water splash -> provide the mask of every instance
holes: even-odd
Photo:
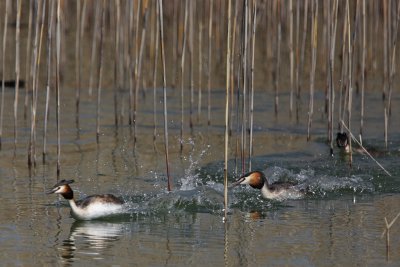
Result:
[[[189,154],[188,157],[183,157],[183,160],[188,163],[188,165],[184,170],[184,175],[180,180],[181,183],[180,190],[186,191],[195,189],[198,186],[202,185],[201,179],[199,179],[199,173],[196,171],[198,170],[200,166],[200,162],[206,154],[208,151],[210,147],[209,145],[205,146],[205,148],[199,151],[195,149],[193,137],[188,139],[188,144],[192,145],[192,149]]]

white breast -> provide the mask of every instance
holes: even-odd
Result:
[[[90,220],[113,215],[121,213],[123,213],[125,209],[124,207],[125,206],[120,204],[99,202],[97,203],[95,202],[83,208],[80,207],[76,205],[75,201],[71,200],[69,201],[71,208],[71,212],[72,216],[76,219],[83,220]]]
[[[264,185],[261,190],[263,197],[268,199],[272,199],[280,201],[287,199],[298,199],[304,197],[304,194],[294,188],[291,188],[278,191],[272,191],[265,185]]]

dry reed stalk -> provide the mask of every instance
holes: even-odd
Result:
[[[310,83],[310,94],[308,118],[307,136],[307,140],[309,141],[311,136],[310,133],[311,129],[313,112],[314,108],[314,91],[315,73],[317,56],[317,52],[318,24],[318,0],[311,2],[311,14],[312,18],[311,31],[311,54],[312,52],[311,59]]]
[[[138,79],[138,71],[139,49],[139,28],[140,22],[141,6],[142,2],[143,1],[139,0],[138,1],[134,3],[137,3],[136,9],[135,26],[133,34],[134,34],[134,50],[135,60],[132,62],[134,63],[133,68],[131,65],[133,72],[131,76],[134,80],[134,85],[135,85]],[[130,122],[135,134],[135,128],[136,126],[135,121],[136,97],[137,91],[135,86],[134,91],[135,92],[132,92],[130,108]],[[134,136],[134,142],[135,140],[136,136],[135,138]]]
[[[300,9],[301,3],[296,1],[296,36],[295,51],[296,61],[295,59],[296,64],[295,69],[295,88],[296,100],[297,98],[297,93],[299,85],[299,78],[300,60],[299,49],[300,29]],[[299,118],[298,117],[299,101],[296,101],[296,114],[297,122]]]
[[[248,23],[247,25],[248,17],[248,0],[245,0],[243,3],[244,7],[243,8],[244,15],[243,16],[242,25],[241,44],[242,48],[241,61],[242,67],[241,71],[241,76],[243,81],[242,88],[242,99],[243,99],[241,107],[242,108],[241,121],[242,119],[241,128],[241,164],[242,172],[245,172],[245,162],[246,140],[246,133],[245,128],[246,130],[247,107],[246,108],[247,94],[247,51]]]
[[[239,133],[241,132],[241,128],[240,119],[241,119],[240,112],[241,107],[240,86],[236,86],[236,103],[235,107],[236,111],[235,113],[236,117],[236,123],[235,154],[235,168],[234,173],[237,174],[238,172],[238,168],[240,163],[239,160],[239,156],[241,153],[241,144],[240,146],[241,137]],[[240,59],[241,55],[240,54],[238,61],[238,66],[236,69],[236,84],[239,85],[241,84],[240,77],[241,79],[242,67],[242,62]],[[242,44],[240,41],[240,45],[242,46]],[[241,52],[241,47],[240,49],[238,48]]]
[[[41,51],[44,27],[45,13],[46,4],[45,0],[41,1],[37,0],[38,8],[37,19],[35,28],[35,36],[34,51],[35,57],[33,69],[32,95],[32,107],[31,124],[31,128],[30,147],[28,151],[28,164],[30,167],[32,163],[36,168],[36,120],[37,108],[39,77],[40,65]],[[40,33],[38,32],[40,27]],[[42,10],[40,14],[41,7]]]
[[[375,50],[375,51],[379,51],[381,49],[379,44],[378,43],[380,40],[381,42],[381,36],[379,35],[380,23],[375,23],[374,32],[375,41],[373,42]],[[380,21],[381,16],[380,15],[380,10],[381,8],[378,1],[373,1],[374,9],[374,21]],[[373,59],[373,69],[376,70],[378,65],[377,62],[377,56],[374,56]]]
[[[367,4],[368,12],[368,16],[370,19],[369,27],[368,32],[368,40],[367,45],[368,43],[368,48],[367,61],[366,59],[367,65],[367,69],[369,72],[369,70],[374,68],[374,58],[375,58],[373,54],[374,45],[376,42],[374,34],[374,28],[380,23],[373,23],[374,19],[375,11],[374,13],[375,7],[375,2],[373,2],[368,5]]]
[[[215,11],[216,19],[215,17],[215,22],[214,39],[215,47],[216,51],[221,51],[221,21],[224,21],[220,19],[222,19],[221,12],[223,11],[222,4],[223,1],[216,1],[215,5],[216,5]],[[221,55],[223,53],[216,53],[215,58],[216,63],[220,63]]]
[[[348,51],[347,49],[348,57],[348,91],[347,89],[348,95],[348,101],[347,110],[348,120],[347,122],[349,134],[350,136],[351,126],[351,122],[352,100],[352,89],[353,91],[352,84],[352,44],[351,39],[350,18],[350,13],[349,0],[346,0],[346,8],[347,12],[346,14],[347,18],[348,30]],[[352,166],[352,144],[353,143],[349,142],[349,165]],[[358,5],[358,0],[357,1],[357,7]],[[356,29],[354,29],[355,33]],[[354,38],[353,41],[354,43]]]
[[[77,0],[76,3],[77,12],[76,17],[76,23],[75,50],[75,60],[76,82],[75,98],[76,112],[76,123],[78,129],[79,127],[79,115],[80,93],[80,88],[81,63],[80,59],[82,55],[81,52],[80,46],[81,46],[80,32],[81,18],[81,1]]]
[[[30,84],[32,72],[31,65],[32,62],[30,61],[31,57],[31,45],[32,26],[34,18],[33,16],[34,4],[34,0],[29,0],[29,8],[28,29],[28,36],[26,44],[26,49],[25,70],[25,82],[26,80],[25,87],[24,108],[24,119],[28,118],[27,117],[28,104],[29,98],[29,94],[31,83]]]
[[[37,64],[36,85],[36,93],[34,101],[35,105],[35,118],[34,139],[34,147],[33,145],[34,151],[34,161],[36,164],[36,117],[37,111],[38,91],[39,87],[40,67],[42,50],[43,42],[43,37],[45,25],[46,11],[46,0],[41,0],[43,1],[42,8],[42,17],[40,23],[41,32],[40,33],[39,42],[38,59]]]
[[[198,60],[199,64],[198,75],[198,107],[197,112],[198,112],[197,116],[197,120],[199,123],[201,113],[202,97],[202,85],[203,67],[203,63],[202,58],[203,54],[203,31],[204,25],[203,27],[204,14],[205,14],[204,10],[203,5],[199,5],[198,18]]]
[[[193,10],[195,7],[193,6],[194,1],[190,1],[189,6],[189,40],[188,51],[190,55],[189,76],[190,76],[189,81],[190,79],[190,96],[189,125],[192,132],[193,130],[193,119],[194,97],[194,39],[193,35],[194,36],[193,32],[194,32],[193,14]]]
[[[155,24],[155,35],[156,33],[155,40],[155,46],[154,59],[153,80],[153,128],[154,126],[153,135],[153,141],[157,140],[156,139],[157,133],[157,113],[156,115],[157,107],[156,89],[157,83],[157,75],[159,50],[159,24],[158,19]],[[156,18],[160,17],[159,16],[159,4],[157,0],[155,0],[156,8]]]
[[[329,62],[330,55],[331,35],[331,31],[333,27],[331,24],[332,21],[331,16],[332,16],[331,11],[331,4],[328,2],[323,2],[323,11],[324,16],[323,21],[323,32],[321,50],[320,48],[321,57],[325,58],[326,67],[326,75],[327,79],[326,81],[327,83],[325,87],[325,107],[324,111],[328,116],[328,142],[331,142],[331,134],[329,125],[330,121],[329,104],[330,106],[330,85],[329,87],[330,79]]]
[[[229,130],[228,132],[229,126],[229,91],[230,71],[231,49],[231,0],[228,0],[228,29],[227,40],[226,63],[226,91],[225,114],[225,147],[224,152],[225,150],[224,159],[225,159],[224,164],[224,221],[228,220],[227,219],[228,209],[228,159],[229,137]]]
[[[360,125],[360,135],[361,137],[363,133],[364,121],[364,115],[365,95],[365,77],[366,69],[365,65],[367,48],[366,45],[367,45],[366,40],[366,23],[367,25],[366,19],[367,21],[366,12],[366,2],[367,1],[363,0],[362,13],[363,20],[362,35],[362,48],[361,69],[361,100],[360,98],[361,104]]]
[[[83,0],[83,4],[81,12],[81,18],[80,20],[81,22],[79,26],[80,28],[80,39],[81,41],[84,37],[85,28],[86,24],[86,17],[88,12],[86,12],[87,6],[87,0]],[[80,56],[82,53],[82,46],[80,46]],[[80,76],[82,77],[81,73]],[[82,60],[81,58],[80,61]],[[81,63],[80,64],[81,66]]]
[[[179,0],[173,0],[173,20],[172,41],[172,52],[173,62],[172,81],[172,87],[176,88],[175,87],[177,83],[177,76],[176,78],[178,63],[178,52],[177,52],[179,48],[178,33],[179,16],[178,14],[179,4]]]
[[[21,4],[22,0],[17,0],[17,12],[16,33],[16,41],[15,45],[16,51],[15,57],[16,55],[15,66],[15,72],[16,80],[15,87],[14,108],[14,155],[15,157],[17,141],[18,111],[19,86],[20,68],[20,32],[21,10]]]
[[[256,31],[257,11],[257,0],[254,0],[253,8],[253,12],[252,33],[252,44],[251,65],[251,85],[250,106],[250,123],[249,144],[249,164],[248,168],[250,172],[252,170],[252,166],[253,144],[253,133],[254,111],[254,75],[255,53],[255,47]]]
[[[103,69],[103,63],[104,57],[103,59],[104,49],[104,39],[103,41],[105,34],[105,8],[106,10],[105,0],[103,0],[101,10],[102,15],[101,16],[101,22],[100,26],[101,28],[100,32],[99,49],[99,54],[98,75],[98,80],[97,95],[96,124],[96,140],[97,144],[99,143],[100,131],[100,114],[101,100],[101,96]]]
[[[342,125],[349,133],[350,138],[359,145],[362,150],[380,167],[388,176],[392,176],[390,172],[389,172],[375,159],[357,139],[352,133],[349,128],[348,128],[343,120],[340,121],[340,122]]]
[[[277,40],[276,43],[276,62],[275,71],[272,73],[275,73],[274,78],[274,82],[275,102],[275,116],[279,115],[278,114],[279,102],[279,82],[280,78],[281,50],[281,41],[282,37],[281,28],[281,17],[282,19],[281,10],[281,4],[280,0],[277,0],[276,9],[276,18],[277,22],[276,35]]]
[[[94,69],[96,65],[95,64],[96,49],[98,40],[98,32],[100,20],[99,18],[101,14],[101,10],[100,6],[99,1],[96,1],[95,4],[96,9],[95,14],[94,21],[93,36],[92,40],[91,59],[90,73],[89,82],[89,86],[88,93],[90,97],[92,96],[93,88],[93,77]]]
[[[212,56],[212,38],[213,18],[213,10],[214,0],[210,0],[209,5],[209,15],[208,36],[208,85],[208,106],[207,125],[210,126],[211,122],[211,82]]]
[[[136,61],[135,68],[135,83],[136,81],[135,88],[134,100],[133,117],[134,141],[135,143],[136,141],[137,123],[137,115],[139,91],[142,78],[141,76],[142,70],[142,61],[144,52],[146,35],[148,20],[149,9],[148,6],[148,0],[144,0],[143,3],[144,14],[143,18],[141,36],[140,47],[139,51],[138,58]]]
[[[384,135],[385,149],[387,149],[388,145],[388,112],[386,107],[384,107]]]
[[[133,17],[134,9],[134,5],[133,1],[128,1],[127,4],[129,6],[127,9],[129,21],[127,31],[128,29],[127,37],[129,38],[125,39],[125,41],[128,45],[127,46],[128,55],[127,56],[127,61],[126,66],[128,75],[129,83],[129,104],[128,106],[129,110],[128,115],[129,125],[133,126],[132,125],[133,119],[133,103],[134,99],[133,92],[134,80],[133,82],[134,77],[134,73],[133,68],[134,68],[133,63],[132,57],[133,57],[132,47],[135,42],[131,41],[134,39],[134,25],[133,27],[134,21]]]
[[[84,37],[85,27],[86,17],[87,11],[86,13],[87,3],[89,1],[83,0],[83,5],[82,9],[79,13],[81,18],[78,20],[80,20],[79,29],[79,42],[80,44],[81,43]],[[78,51],[79,58],[78,59],[78,72],[79,78],[78,80],[79,90],[76,91],[76,98],[80,103],[81,87],[82,67],[82,53],[83,45],[79,44]],[[77,103],[76,108],[77,112],[76,113],[76,120],[77,138],[79,139],[80,128],[79,125],[79,103]]]
[[[48,20],[47,45],[47,70],[46,93],[46,97],[45,112],[44,119],[43,142],[43,162],[44,164],[46,160],[47,148],[47,129],[48,119],[49,109],[50,91],[51,69],[51,61],[52,49],[51,51],[52,43],[52,35],[54,19],[54,15],[55,1],[51,0],[48,1],[51,2],[50,11]]]
[[[61,168],[60,159],[61,155],[61,151],[60,124],[60,71],[61,37],[61,9],[60,4],[61,6],[61,0],[57,0],[57,13],[56,24],[57,28],[56,29],[56,116],[57,138],[57,177],[59,177]]]
[[[352,58],[355,53],[354,48],[357,40],[356,35],[357,32],[359,27],[358,28],[360,17],[360,11],[362,8],[360,7],[361,1],[357,0],[355,10],[356,10],[354,26],[353,35],[353,39],[349,36],[348,40],[349,40],[349,84],[348,95],[348,125],[350,130],[351,123],[350,122],[352,113],[352,109],[353,87],[353,58]],[[349,159],[350,167],[352,164],[352,160],[351,141],[349,145],[350,149],[350,154]],[[350,19],[349,20],[349,35],[350,33]],[[350,15],[348,14],[349,18],[350,18]]]
[[[163,0],[158,0],[159,14],[160,36],[160,44],[162,64],[163,84],[163,89],[164,111],[164,139],[165,151],[166,169],[168,182],[167,187],[168,191],[172,191],[172,178],[170,175],[169,167],[168,134],[167,102],[166,83],[166,74],[165,61],[164,42],[163,19]]]
[[[329,132],[330,150],[331,156],[333,153],[334,134],[333,130],[334,112],[335,92],[333,79],[334,73],[334,64],[335,54],[336,34],[337,28],[338,6],[338,0],[334,0],[333,7],[332,14],[333,12],[332,22],[328,22],[331,26],[330,35],[331,35],[330,39],[329,60],[329,89],[329,120],[328,124]]]
[[[381,235],[381,239],[386,233],[386,246],[387,260],[389,259],[389,255],[390,241],[390,229],[400,216],[400,213],[398,213],[393,220],[389,223],[388,222],[386,217],[384,217],[385,224],[385,228]]]
[[[114,118],[115,126],[118,127],[118,92],[120,84],[119,85],[118,75],[119,69],[120,71],[119,65],[120,59],[119,55],[120,47],[120,24],[121,18],[120,20],[121,14],[120,9],[120,0],[115,0],[115,29],[114,27],[115,33],[115,37],[114,65],[114,88],[113,92],[114,102]]]
[[[289,50],[290,70],[290,96],[289,111],[290,117],[292,116],[293,108],[293,101],[294,81],[294,57],[293,36],[293,0],[289,0]]]
[[[343,16],[343,33],[342,37],[341,66],[341,85],[339,91],[339,105],[338,109],[339,129],[340,132],[344,132],[343,131],[342,123],[339,122],[344,120],[344,113],[343,111],[346,106],[344,103],[345,101],[343,98],[343,92],[348,90],[347,89],[347,76],[346,76],[348,64],[347,63],[348,58],[346,52],[346,38],[348,29],[347,16],[347,15]],[[347,14],[347,4],[345,8],[345,14]]]
[[[296,115],[298,121],[299,114],[300,102],[301,88],[302,90],[303,74],[304,58],[306,41],[307,35],[308,15],[308,0],[305,0],[304,5],[303,26],[302,40],[301,44],[300,59],[296,75],[297,92],[296,93],[297,97],[296,106]]]
[[[388,24],[389,26],[388,19],[388,0],[384,0],[386,1],[382,1],[383,5],[383,82],[382,95],[382,99],[385,100],[386,98],[386,94],[388,83],[388,54],[388,29],[389,31]]]
[[[235,59],[236,39],[236,35],[237,21],[239,10],[239,1],[235,1],[235,14],[233,19],[232,38],[232,43],[230,67],[231,79],[230,83],[231,91],[230,113],[229,126],[229,134],[231,137],[233,126],[232,127],[233,122],[233,118],[232,118],[234,114],[233,109],[234,111],[234,84],[235,86],[234,79],[234,63]]]
[[[185,79],[184,75],[185,63],[185,57],[187,38],[187,33],[186,35],[187,30],[188,18],[189,0],[185,0],[185,8],[184,23],[183,42],[182,46],[181,67],[181,118],[180,139],[180,150],[182,153],[183,147],[183,138],[184,118],[184,83]]]
[[[119,121],[120,125],[123,125],[125,114],[125,107],[127,101],[128,103],[128,107],[130,107],[132,94],[133,86],[131,71],[131,50],[130,52],[131,43],[133,43],[128,40],[131,40],[131,21],[133,20],[133,16],[131,10],[132,1],[127,1],[124,8],[125,12],[123,12],[124,15],[122,19],[123,23],[120,25],[121,29],[121,41],[123,49],[120,53],[122,74],[122,85],[124,88],[129,87],[129,100],[124,102],[124,97],[121,97],[121,105],[119,115]],[[130,123],[130,112],[128,115],[129,125]],[[125,83],[128,81],[128,84]]]
[[[330,150],[332,156],[333,154],[333,131],[331,127],[332,122],[331,105],[331,89],[332,91],[331,85],[333,79],[331,76],[332,73],[330,67],[331,62],[330,61],[331,47],[332,43],[331,41],[332,37],[332,33],[334,25],[334,21],[332,13],[332,8],[330,3],[324,3],[323,10],[324,8],[324,22],[323,20],[324,28],[324,32],[325,36],[323,37],[324,41],[324,45],[326,45],[325,55],[327,67],[326,77],[327,77],[326,83],[325,94],[325,112],[328,115],[327,120],[328,124],[327,131],[327,139],[330,146]],[[333,1],[333,9],[334,7],[335,1]]]
[[[7,34],[8,22],[8,18],[10,11],[10,0],[6,0],[6,6],[4,18],[3,42],[2,51],[2,92],[1,96],[0,125],[0,151],[2,147],[2,139],[3,127],[4,107],[4,103],[5,83],[5,59],[6,53],[5,55],[6,50]]]
[[[391,105],[392,99],[393,83],[396,66],[395,63],[396,56],[396,52],[397,36],[400,18],[400,3],[399,1],[397,7],[397,12],[396,23],[394,27],[394,35],[392,47],[392,53],[390,69],[389,86],[389,94],[387,103],[387,107],[389,116],[391,115]]]

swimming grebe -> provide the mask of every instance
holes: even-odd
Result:
[[[78,201],[75,201],[73,191],[69,185],[75,181],[73,180],[62,180],[46,193],[51,194],[53,193],[60,194],[69,202],[71,209],[71,213],[74,218],[80,220],[88,220],[95,219],[112,215],[124,212],[124,202],[122,199],[118,198],[111,194],[93,195],[84,198]]]
[[[279,200],[290,199],[296,199],[304,197],[306,193],[304,189],[295,188],[295,184],[287,182],[276,182],[269,184],[267,179],[263,172],[259,171],[253,171],[248,173],[247,173],[242,176],[236,181],[231,186],[243,185],[247,184],[256,189],[260,189],[263,197],[269,199]]]
[[[349,139],[346,132],[342,133],[338,132],[336,138],[336,143],[338,148],[342,149],[345,153],[349,153],[350,152]]]

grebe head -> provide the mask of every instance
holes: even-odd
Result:
[[[267,181],[267,180],[264,174],[260,171],[253,171],[243,175],[231,185],[234,186],[241,185],[245,185],[247,184],[254,188],[259,189],[261,189]]]
[[[74,180],[62,180],[55,184],[51,190],[47,191],[47,194],[53,194],[51,193],[60,194],[66,199],[73,199],[73,192],[70,186],[68,185],[74,182]]]
[[[337,134],[336,141],[337,147],[344,150],[347,154],[348,153],[350,149],[349,146],[349,139],[347,133],[342,133],[338,132]]]
[[[342,133],[338,132],[337,134],[336,141],[338,147],[341,148],[345,148],[348,144],[348,138],[347,133]]]

